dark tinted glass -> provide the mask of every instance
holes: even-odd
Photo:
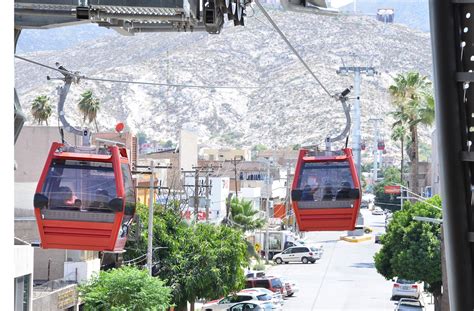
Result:
[[[281,288],[282,286],[281,280],[277,278],[276,279],[272,279],[271,282],[273,288]]]
[[[354,187],[351,171],[348,162],[309,162],[303,164],[299,176],[297,189],[293,189],[292,197],[294,201],[299,201],[298,208],[349,208],[353,207],[354,200],[359,197],[359,190]]]
[[[273,297],[267,294],[263,294],[258,296],[257,295],[257,299],[261,301],[270,301],[272,298]]]
[[[269,285],[269,281],[267,280],[256,280],[255,283],[255,287],[260,287],[267,288],[267,290],[270,286]]]
[[[122,174],[123,179],[124,183],[124,189],[126,198],[125,213],[127,215],[133,215],[135,210],[136,201],[135,192],[133,185],[132,177],[129,168],[130,167],[126,164],[121,164]]]
[[[73,210],[82,211],[94,211],[110,213],[113,211],[109,208],[109,201],[116,197],[116,188],[114,171],[111,163],[85,161],[67,160],[55,160],[51,163],[43,188],[43,193],[49,200],[48,208],[53,209]]]

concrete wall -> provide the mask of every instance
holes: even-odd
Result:
[[[71,284],[56,290],[43,292],[36,290],[34,294],[33,305],[33,311],[49,311],[64,310],[70,307],[77,307],[75,308],[77,311],[78,300],[77,285]]]
[[[24,126],[15,145],[15,155],[14,155],[16,164],[15,177],[15,182],[33,182],[37,183],[45,163],[50,147],[53,142],[60,142],[61,138],[57,127],[47,126]],[[72,144],[76,144],[80,143],[81,139],[77,139],[76,136],[65,132],[65,140]]]
[[[200,150],[200,156],[203,160],[218,161],[230,161],[236,159],[242,158],[246,161],[251,161],[251,151],[246,149],[216,149],[204,148]]]
[[[180,134],[179,153],[179,157],[180,169],[186,170],[191,170],[197,165],[198,155],[197,145],[198,141],[198,137],[195,133],[182,129]]]
[[[65,279],[69,281],[75,281],[79,283],[85,282],[89,279],[96,273],[100,272],[100,259],[95,259],[91,260],[76,262],[64,262],[64,271]]]
[[[29,244],[19,239],[15,238],[15,245],[13,246],[14,256],[14,277],[16,290],[15,291],[15,310],[24,310],[25,307],[24,302],[25,294],[24,290],[27,280],[25,277],[29,278],[29,288],[26,293],[29,293],[28,311],[32,311],[33,283],[33,259],[34,261],[33,248]]]

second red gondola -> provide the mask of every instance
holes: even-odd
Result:
[[[341,151],[323,152],[312,151],[304,149],[300,150],[291,192],[292,204],[300,231],[331,231],[354,230],[359,211],[361,199],[361,191],[351,149],[347,148]]]

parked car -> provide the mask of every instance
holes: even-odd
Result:
[[[271,290],[272,292],[276,292],[281,294],[284,295],[284,287],[280,279],[280,278],[273,276],[264,276],[266,277],[258,278],[250,278],[246,280],[246,288],[256,288],[254,287],[265,288]]]
[[[320,255],[319,251],[316,247],[312,246],[294,246],[296,247],[291,247],[287,249],[281,253],[274,255],[273,259],[275,263],[279,264],[293,262],[301,262],[305,264],[309,262],[313,263],[320,259]]]
[[[250,288],[242,290],[238,293],[245,293],[253,291],[256,291],[267,294],[273,297],[271,301],[276,305],[280,305],[283,306],[284,302],[283,295],[279,292],[272,292],[271,290],[264,288],[260,287],[256,287],[254,288]]]
[[[397,311],[424,311],[425,309],[423,305],[420,301],[416,299],[406,298],[401,298],[396,307],[394,310]]]
[[[270,311],[281,310],[281,306],[275,306],[273,303],[264,301],[247,301],[249,302],[244,302],[238,303],[227,309],[229,311]]]
[[[422,283],[414,282],[416,281],[407,280],[399,278],[397,278],[393,279],[394,282],[392,290],[392,299],[402,298],[403,297],[414,298],[418,299],[420,297],[422,290]]]
[[[379,207],[377,206],[376,205],[372,211],[372,215],[384,215],[384,211]]]
[[[381,239],[380,239],[383,234],[382,232],[377,232],[374,236],[375,243],[377,244],[381,244]]]
[[[251,270],[246,272],[246,278],[263,277],[265,276],[265,271],[255,271]]]
[[[202,307],[202,311],[217,311],[226,310],[236,304],[236,303],[250,301],[263,301],[271,303],[272,297],[268,294],[256,291],[252,291],[254,292],[240,293],[235,294],[205,303]]]
[[[299,289],[294,281],[290,280],[286,278],[280,278],[286,290],[286,296],[289,297],[293,296],[295,293],[299,291]]]

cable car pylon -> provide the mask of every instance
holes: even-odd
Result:
[[[123,251],[129,230],[135,211],[135,195],[127,152],[124,146],[114,142],[109,142],[100,146],[90,146],[90,139],[91,133],[87,128],[80,130],[70,125],[65,116],[64,106],[71,84],[78,81],[78,75],[67,70],[60,65],[57,70],[64,75],[64,84],[59,90],[58,115],[64,129],[83,138],[83,146],[71,146],[65,140],[61,130],[62,143],[54,142],[51,147],[37,186],[33,202],[42,248],[49,249],[67,249],[118,252]]]

